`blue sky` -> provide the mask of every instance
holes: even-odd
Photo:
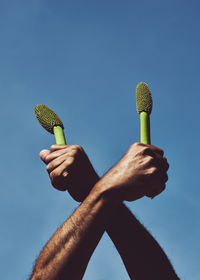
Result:
[[[50,147],[54,142],[54,138],[40,127],[33,113],[34,106],[39,103],[45,104],[57,112],[64,124],[68,144],[79,144],[83,146],[99,175],[103,175],[126,151],[132,143],[139,140],[139,118],[136,111],[135,98],[135,87],[141,81],[147,82],[151,90],[154,103],[151,119],[152,144],[163,148],[170,164],[169,179],[165,192],[153,200],[145,198],[127,205],[152,234],[164,249],[181,279],[199,280],[200,243],[199,164],[199,112],[200,96],[199,92],[200,32],[199,1],[154,1],[112,1],[79,0],[61,1],[44,0],[16,1],[0,1],[0,72],[1,120],[1,167],[0,212],[1,223],[0,246],[1,279],[27,279],[35,260],[43,246],[57,228],[65,221],[78,205],[67,193],[58,192],[51,187],[45,168],[38,155],[41,149]],[[84,279],[129,279],[116,251],[108,236],[104,235],[90,262]]]

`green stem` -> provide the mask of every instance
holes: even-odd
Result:
[[[145,112],[141,112],[140,115],[140,142],[144,144],[151,144],[150,135],[150,119],[149,115]]]
[[[53,129],[54,135],[56,140],[56,144],[61,145],[65,145],[66,143],[64,132],[62,128],[63,127],[58,126],[54,126]]]

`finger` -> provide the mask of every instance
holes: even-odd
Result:
[[[73,163],[74,163],[74,159],[72,158],[70,158],[66,160],[57,167],[51,171],[49,175],[50,175],[51,180],[58,181],[62,183],[62,185],[64,181],[66,183],[73,172],[74,168]],[[64,172],[64,177],[63,175]]]
[[[46,162],[48,162],[48,163],[58,157],[65,154],[66,158],[69,157],[73,157],[77,158],[78,157],[80,158],[81,153],[83,153],[81,149],[77,148],[79,146],[74,145],[70,145],[65,148],[58,150],[55,151],[50,153],[46,158]]]
[[[157,169],[154,173],[152,178],[152,182],[151,185],[159,185],[157,186],[164,184],[168,181],[168,176],[166,171],[164,171]]]
[[[46,158],[50,153],[50,151],[45,149],[41,150],[41,151],[39,155],[41,159],[45,164],[46,162]]]
[[[146,148],[144,149],[143,154],[153,156],[156,154],[162,157],[163,157],[164,153],[165,152],[161,149],[155,146],[151,145],[141,144],[142,145]]]
[[[169,166],[169,165],[166,158],[155,155],[153,156],[146,155],[144,158],[143,162],[145,163],[146,167],[155,169],[156,173],[157,175],[157,172],[166,172],[168,170]]]
[[[166,187],[164,183],[163,185],[155,186],[149,191],[148,192],[146,195],[148,197],[152,198],[152,199],[156,196],[158,195],[165,190]]]
[[[163,162],[162,160],[163,166],[163,168],[166,172],[169,168],[169,164],[166,158],[167,157],[163,157]]]
[[[52,152],[63,149],[67,148],[69,145],[61,145],[55,144],[50,147],[50,151]]]
[[[163,171],[167,171],[169,169],[169,165],[167,161],[166,157],[162,157],[158,155],[155,155],[154,157],[155,161],[155,165],[159,168],[159,170]]]
[[[59,190],[63,191],[68,189],[68,185],[72,184],[71,183],[71,170],[67,169],[65,164],[63,163],[51,172],[49,176],[50,176],[51,182],[54,187]],[[64,177],[63,175],[64,172]]]
[[[168,176],[166,171],[161,171],[157,169],[157,170],[154,174],[154,179],[152,176],[152,180],[150,184],[150,189],[151,189],[156,192],[158,192],[158,194],[163,191],[164,188],[165,190],[166,185],[167,180],[168,182]]]
[[[65,156],[67,157],[69,151],[66,147],[65,149],[55,150],[57,151],[51,152],[46,156],[46,160],[45,158],[46,164],[47,164],[53,160],[63,155],[67,155]]]
[[[71,165],[73,162],[74,161],[72,157],[68,156],[65,154],[62,155],[58,157],[57,157],[49,162],[46,167],[46,168],[48,172],[49,173],[50,173],[59,166],[65,161],[67,161],[68,165]]]
[[[165,155],[164,154],[164,152],[161,148],[151,145],[150,146],[153,152],[161,156]]]
[[[163,184],[167,184],[166,183],[168,180],[168,176],[166,172],[162,172],[158,175],[160,176],[159,180],[161,185]]]

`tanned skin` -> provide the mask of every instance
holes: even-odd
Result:
[[[78,201],[83,201],[82,203],[73,214],[57,231],[46,245],[40,255],[37,261],[31,277],[32,280],[39,279],[37,280],[52,279],[56,280],[69,279],[82,279],[90,258],[105,230],[106,230],[116,247],[121,256],[128,273],[131,279],[173,280],[178,279],[168,259],[163,251],[158,244],[126,207],[122,202],[125,201],[133,201],[146,195],[152,197],[158,194],[164,190],[167,179],[167,174],[168,164],[166,159],[163,155],[163,151],[153,146],[135,143],[118,163],[105,174],[100,180],[83,149],[79,146],[75,145],[53,145],[50,150],[43,150],[40,154],[41,159],[47,164],[47,169],[53,186],[60,190],[68,190],[72,197]]]

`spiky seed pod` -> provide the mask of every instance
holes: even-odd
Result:
[[[53,127],[55,126],[59,126],[63,128],[64,129],[63,123],[62,122],[58,116],[55,112],[45,105],[41,104],[39,104],[35,106],[34,111],[37,118],[39,122],[42,126],[45,129],[49,132],[53,134]]]
[[[136,105],[138,113],[145,112],[149,114],[150,116],[152,109],[152,98],[150,90],[147,84],[143,82],[141,82],[137,85],[136,90]]]

